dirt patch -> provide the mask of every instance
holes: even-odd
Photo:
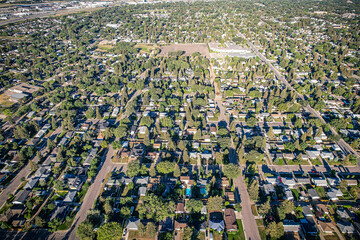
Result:
[[[168,56],[169,52],[171,52],[184,51],[184,55],[186,56],[190,56],[193,53],[198,52],[203,56],[210,58],[210,55],[207,44],[203,43],[195,44],[197,43],[193,44],[174,44],[163,46],[161,47],[161,51],[160,56]]]
[[[11,107],[14,103],[10,101],[10,97],[6,96],[8,95],[2,94],[0,96],[0,106],[5,107]]]

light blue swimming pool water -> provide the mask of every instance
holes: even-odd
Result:
[[[186,196],[189,197],[191,196],[191,188],[186,188]]]
[[[200,193],[205,197],[207,197],[207,191],[205,187],[201,187],[200,189]]]

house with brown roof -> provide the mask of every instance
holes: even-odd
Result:
[[[154,149],[160,149],[161,147],[161,143],[154,143],[153,146]]]
[[[228,187],[230,185],[229,181],[226,177],[222,177],[221,182],[221,186],[224,188]]]
[[[175,213],[177,214],[181,214],[185,213],[185,203],[183,202],[178,202],[176,206],[176,208]]]
[[[211,128],[210,126],[210,133],[215,136],[217,135],[217,131],[216,127],[212,126]]]
[[[174,229],[178,231],[183,230],[188,226],[188,223],[185,221],[179,221],[175,220],[174,227]]]
[[[193,128],[188,128],[187,130],[188,134],[192,135],[196,134],[197,130],[194,126]]]
[[[235,199],[234,192],[228,191],[226,191],[224,195],[225,199],[229,202],[231,203],[235,201]]]
[[[318,221],[318,223],[320,227],[320,228],[323,232],[328,234],[333,232],[335,227],[332,222]]]
[[[236,219],[234,210],[230,208],[226,208],[225,211],[224,216],[226,229],[228,232],[231,231],[237,231],[238,228],[237,227]]]
[[[191,176],[180,176],[180,179],[181,183],[185,184],[189,187],[191,187],[193,184],[193,180],[189,177]]]

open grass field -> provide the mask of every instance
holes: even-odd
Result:
[[[153,238],[147,235],[149,234],[145,233],[146,234],[142,235],[137,231],[129,231],[129,235],[128,239],[147,240],[151,240],[156,238]]]
[[[185,56],[189,56],[193,53],[198,52],[203,56],[210,58],[210,54],[208,49],[207,44],[203,43],[195,44],[197,43],[193,44],[174,44],[166,45],[161,47],[161,51],[160,56],[168,56],[169,52],[183,51],[185,52],[184,54]]]
[[[154,44],[141,43],[137,43],[134,47],[140,49],[140,53],[146,53],[150,54],[152,50],[156,49],[157,47],[158,49],[158,45]]]

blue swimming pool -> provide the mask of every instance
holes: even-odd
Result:
[[[201,193],[203,197],[207,197],[207,191],[205,187],[201,187],[200,189],[200,193]]]
[[[186,196],[189,197],[191,196],[191,188],[186,188]]]

